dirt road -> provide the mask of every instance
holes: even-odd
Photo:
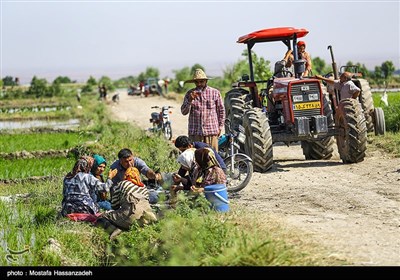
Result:
[[[400,158],[391,158],[382,152],[368,150],[367,156],[363,162],[357,164],[343,165],[337,154],[331,160],[313,161],[304,160],[300,146],[289,147],[277,145],[273,148],[274,156],[274,167],[266,173],[254,173],[250,184],[237,195],[230,198],[236,202],[256,211],[261,215],[265,215],[266,220],[271,219],[278,221],[286,227],[303,233],[317,243],[329,248],[331,254],[349,261],[354,265],[379,266],[400,266]],[[149,128],[149,121],[152,105],[174,105],[172,117],[173,138],[187,132],[187,116],[181,116],[179,102],[158,97],[141,98],[136,96],[127,96],[126,92],[120,92],[121,102],[109,107],[116,119],[131,122],[135,119],[136,124],[144,129]]]

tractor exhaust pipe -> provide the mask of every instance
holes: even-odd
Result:
[[[332,61],[332,66],[334,77],[335,80],[339,79],[338,70],[337,66],[335,61],[333,52],[331,44],[326,48],[331,51],[330,52]],[[332,108],[335,114],[336,105],[340,100],[340,98],[338,90],[334,89],[334,95],[330,97],[333,99],[331,101],[333,102],[334,106],[331,106],[334,108]]]
[[[336,80],[338,79],[338,69],[335,61],[333,52],[332,47],[330,44],[327,48],[329,50],[330,50],[331,57],[332,61],[332,67],[335,81]]]

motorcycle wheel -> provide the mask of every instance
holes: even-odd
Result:
[[[164,129],[164,136],[167,140],[171,140],[172,138],[172,128],[170,123],[166,123]]]
[[[241,154],[234,154],[233,157],[233,166],[232,168],[231,160],[232,156],[227,157],[224,161],[226,165],[227,169],[227,184],[226,184],[228,192],[237,192],[241,190],[247,186],[251,179],[253,172],[253,165],[252,161],[248,159],[248,158]]]

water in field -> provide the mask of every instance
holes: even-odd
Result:
[[[71,108],[70,106],[64,107],[66,106],[50,106],[46,107],[26,107],[6,108],[0,108],[0,112],[5,113],[14,114],[12,113],[31,112],[50,112],[66,110],[70,110]]]
[[[79,126],[79,119],[70,119],[65,121],[57,120],[25,120],[21,121],[21,120],[16,121],[12,120],[5,120],[0,121],[0,130],[6,130],[6,129],[10,130],[15,129],[32,128],[45,127],[58,129],[61,128],[61,129],[74,128]]]

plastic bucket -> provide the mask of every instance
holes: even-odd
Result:
[[[229,211],[229,205],[227,189],[225,185],[223,184],[216,184],[214,185],[206,186],[204,190],[206,199],[211,203],[211,207],[215,210],[219,212],[225,212]]]

